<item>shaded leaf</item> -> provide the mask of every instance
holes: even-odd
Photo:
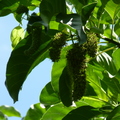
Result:
[[[66,115],[62,120],[75,120],[73,119],[77,120],[81,120],[79,119],[84,120],[88,120],[102,113],[98,110],[100,109],[95,109],[94,107],[88,106],[83,106],[78,108],[74,110],[73,110]]]
[[[18,0],[1,0],[0,3],[0,16],[5,16],[9,14],[14,12],[17,8],[19,4],[18,5]]]
[[[60,102],[60,100],[58,94],[54,91],[52,87],[52,86],[50,81],[42,90],[40,96],[40,102],[43,104],[48,105],[52,105]]]
[[[44,107],[39,103],[35,104],[34,103],[28,111],[25,117],[24,116],[24,120],[40,120],[43,115],[46,111]]]
[[[9,117],[13,116],[17,117],[21,117],[20,113],[13,107],[9,106],[2,105],[4,106],[0,106],[0,111],[5,114],[5,115]]]
[[[8,120],[6,116],[0,111],[0,120]]]
[[[120,118],[120,106],[118,106],[114,108],[112,112],[110,112],[106,120],[119,120]]]
[[[59,92],[61,100],[64,105],[68,107],[68,106],[72,105],[72,82],[69,74],[68,73],[67,67],[65,67],[64,70],[63,70],[59,80]]]
[[[97,3],[98,2],[93,2],[93,3],[86,5],[82,7],[82,21],[84,25],[86,22],[89,18]],[[80,1],[81,0],[79,0],[79,1]]]
[[[59,14],[57,17],[57,21],[62,23],[66,24],[66,28],[68,25],[68,28],[70,28],[69,25],[70,26],[75,29],[76,30],[70,29],[74,32],[76,31],[74,30],[78,31],[76,32],[78,35],[78,39],[81,45],[82,44],[85,42],[86,42],[87,38],[86,35],[83,30],[82,26],[82,22],[81,17],[77,14],[67,14],[69,15],[65,14]]]
[[[75,108],[73,107],[66,107],[62,104],[61,103],[57,104],[49,108],[46,112],[41,119],[42,120],[62,120],[63,117],[67,114],[73,109]]]
[[[46,26],[48,26],[48,24],[53,16],[54,16],[59,13],[66,13],[66,7],[65,0],[42,0],[42,1],[40,5],[40,12],[42,20],[46,23]]]
[[[18,95],[19,91],[21,88],[23,83],[28,75],[36,65],[37,65],[42,61],[49,56],[48,48],[50,47],[50,42],[52,42],[48,40],[51,39],[47,36],[43,34],[41,37],[41,44],[37,51],[32,55],[28,55],[28,57],[25,53],[24,55],[24,51],[28,49],[30,45],[31,40],[31,36],[29,36],[20,42],[19,43],[12,52],[8,62],[7,64],[6,79],[6,86],[8,90],[11,97],[12,97],[15,103],[18,99]],[[42,41],[43,39],[44,41],[44,42]],[[49,42],[46,42],[47,41]]]

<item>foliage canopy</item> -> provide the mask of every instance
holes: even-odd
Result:
[[[18,21],[19,25],[14,28],[11,33],[12,49],[11,55],[8,61],[6,72],[6,79],[5,84],[10,95],[14,101],[14,102],[18,101],[18,95],[21,88],[28,75],[29,75],[36,66],[46,59],[51,59],[53,63],[51,74],[51,80],[42,90],[40,96],[40,103],[34,104],[34,107],[29,109],[26,115],[22,120],[74,120],[97,120],[95,119],[104,120],[120,120],[120,104],[119,106],[120,98],[120,60],[119,62],[120,54],[120,1],[116,0],[9,0],[0,0],[0,15],[1,17],[5,16],[9,14],[13,14],[15,19]],[[19,112],[12,107],[0,106],[0,120],[7,120],[6,116],[14,116],[21,117]],[[22,27],[22,22],[24,18],[28,22],[25,31]],[[33,12],[31,15],[29,11],[34,11],[37,7],[39,9],[38,13]]]

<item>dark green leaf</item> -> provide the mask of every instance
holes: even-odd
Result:
[[[43,104],[48,105],[52,105],[60,102],[59,96],[58,95],[53,89],[51,85],[51,82],[49,82],[42,90],[40,96],[40,102]]]
[[[8,120],[6,116],[0,111],[0,120]]]
[[[120,106],[118,106],[114,108],[112,112],[110,112],[106,120],[119,120],[120,118]]]
[[[9,117],[13,116],[17,117],[21,117],[20,113],[13,107],[9,106],[3,106],[5,105],[1,106],[0,107],[0,111],[5,114],[5,115]]]
[[[60,103],[58,104],[57,104],[49,108],[46,112],[41,119],[42,120],[62,120],[62,118],[72,110],[75,108],[73,107],[66,107],[62,104]]]
[[[74,110],[73,110],[66,115],[62,120],[75,120],[73,119],[78,120],[88,120],[102,113],[98,110],[100,109],[95,109],[94,107],[88,106],[83,106],[78,108]]]
[[[120,4],[120,1],[118,0],[114,0],[112,1],[116,4]]]
[[[64,105],[68,107],[68,106],[72,105],[72,82],[69,74],[68,73],[67,67],[65,67],[64,70],[63,70],[59,80],[59,92],[61,100],[62,101]]]
[[[50,42],[52,42],[48,40],[51,39],[47,36],[43,34],[41,37],[41,44],[37,51],[32,55],[27,55],[23,52],[29,48],[31,40],[31,36],[29,36],[20,42],[19,43],[12,52],[7,65],[6,78],[6,86],[9,92],[9,93],[13,99],[14,101],[14,102],[18,100],[18,95],[19,91],[21,88],[23,83],[28,75],[36,65],[37,65],[47,57],[49,56],[48,48],[50,47]],[[42,41],[43,40],[45,41]],[[49,42],[46,42],[47,41]]]
[[[98,2],[94,2],[92,3],[87,5],[82,8],[82,21],[84,25],[86,22],[89,18],[97,3]]]
[[[9,14],[14,12],[17,8],[19,4],[18,5],[18,0],[1,0],[0,3],[0,16],[5,16]]]
[[[86,42],[87,39],[86,35],[83,30],[82,26],[82,22],[81,17],[77,14],[67,14],[69,15],[65,14],[59,14],[57,17],[57,21],[60,22],[62,21],[65,25],[66,24],[68,25],[65,27],[70,26],[76,30],[78,35],[78,39],[81,45],[82,44],[85,42]]]
[[[48,25],[48,24],[53,16],[54,16],[59,13],[66,13],[66,7],[65,0],[42,0],[41,4],[40,5],[40,14],[42,19],[46,24],[47,27]]]
[[[39,103],[32,105],[30,109],[28,111],[25,117],[24,116],[24,120],[40,120],[43,115],[46,111],[44,107],[45,106],[43,106]]]

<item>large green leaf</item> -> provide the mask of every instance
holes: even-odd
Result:
[[[63,117],[67,114],[73,109],[75,108],[73,107],[66,107],[62,104],[61,103],[57,104],[49,108],[46,112],[41,119],[42,120],[62,120]]]
[[[69,73],[68,75],[68,70],[66,66],[63,71],[61,77],[60,75],[59,84],[59,92],[61,100],[62,101],[64,105],[68,107],[68,106],[72,105],[72,83]]]
[[[12,52],[7,65],[6,78],[6,86],[8,90],[11,97],[13,98],[14,102],[18,100],[18,95],[19,91],[21,88],[23,83],[28,75],[36,65],[37,65],[47,57],[48,57],[49,54],[48,49],[50,46],[50,42],[52,42],[48,40],[51,39],[47,36],[43,34],[41,39],[41,44],[37,51],[32,55],[27,55],[25,54],[25,50],[27,50],[29,48],[31,40],[31,36],[29,36],[20,42],[19,43]],[[42,41],[43,40],[45,41]]]
[[[66,115],[62,120],[75,120],[73,119],[78,120],[88,120],[102,113],[98,110],[100,109],[95,109],[94,107],[88,106],[82,106],[78,108],[74,110],[73,110]]]
[[[109,0],[105,7],[105,9],[111,17],[111,18],[113,21],[118,13],[119,13],[120,9],[120,4],[116,4],[111,0]]]
[[[120,49],[116,49],[113,53],[113,55],[112,53],[114,63],[118,71],[120,68],[120,59],[119,61],[120,54]]]
[[[46,111],[44,107],[45,106],[43,106],[39,103],[32,105],[30,109],[28,111],[25,117],[24,116],[24,120],[40,120],[41,119],[43,115]]]
[[[60,60],[58,62],[54,62],[53,67],[52,65],[51,78],[51,83],[53,88],[55,92],[59,93],[59,82],[60,76],[61,76],[63,71],[66,66],[66,55],[68,50],[71,49],[72,46],[68,46],[64,47],[61,51],[61,53]]]
[[[40,102],[43,104],[48,105],[52,105],[60,102],[60,100],[58,94],[54,91],[52,87],[52,86],[50,81],[42,90],[40,96]]]
[[[66,60],[64,59],[63,59],[59,60],[59,61],[54,63],[52,69],[52,76],[51,81],[52,79],[51,83],[53,87],[54,90],[58,93],[59,93],[59,79],[62,73],[62,72],[66,65]]]
[[[0,111],[5,114],[5,115],[9,117],[13,116],[17,117],[21,117],[20,113],[13,107],[9,106],[2,105],[4,106],[0,106]]]
[[[0,16],[5,16],[9,14],[14,12],[17,8],[19,4],[18,5],[18,0],[1,0],[0,3]]]
[[[75,29],[75,30],[71,29],[74,33],[76,29],[78,36],[78,39],[80,43],[81,44],[85,42],[86,42],[87,38],[86,35],[83,30],[82,25],[82,21],[80,15],[76,14],[59,14],[57,17],[57,21],[62,23],[65,24],[66,27],[71,28],[68,26],[70,26]]]
[[[104,73],[103,76],[104,74],[104,78],[102,79],[104,83],[108,86],[107,91],[107,93],[113,101],[117,101],[118,99],[118,94],[120,94],[120,85],[118,80],[114,77],[113,76],[111,77],[109,73]]]
[[[114,108],[112,112],[110,112],[106,120],[119,120],[120,118],[120,106],[118,106]]]
[[[88,79],[87,80],[91,83],[89,83],[93,88],[97,95],[99,99],[101,99],[105,101],[108,101],[108,97],[105,90],[106,90],[106,87],[101,80],[102,78],[103,80],[103,76],[101,71],[94,69],[94,67],[93,67],[89,64],[86,72],[87,76],[90,76],[86,78]]]
[[[42,19],[46,24],[47,27],[48,25],[48,24],[53,16],[54,16],[59,13],[66,13],[66,7],[65,0],[42,0],[41,4],[40,5],[40,14]]]

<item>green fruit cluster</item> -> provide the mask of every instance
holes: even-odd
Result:
[[[84,46],[86,47],[88,55],[91,57],[95,57],[96,56],[98,45],[97,47],[98,42],[98,38],[95,33],[90,32],[88,33],[87,34],[87,41]]]
[[[42,29],[41,27],[37,27],[33,29],[32,32],[32,42],[29,48],[26,50],[25,49],[25,53],[24,51],[25,55],[29,56],[34,54],[38,49],[40,45],[40,41],[41,37],[40,39],[41,35]]]
[[[73,101],[78,101],[76,100],[82,99],[80,98],[84,95],[86,86],[86,73],[85,75],[86,67],[86,51],[87,53],[86,49],[83,44],[81,45],[77,44],[79,43],[74,43],[76,44],[73,44],[73,48],[69,50],[66,57],[67,59],[67,63],[68,71],[71,77],[73,85],[71,86],[73,86],[72,90],[73,88],[72,98],[73,96]]]
[[[54,62],[58,62],[60,58],[60,55],[62,47],[65,45],[66,41],[66,35],[64,33],[60,32],[59,32],[55,34],[53,40],[51,44],[51,48],[49,50],[50,59]]]

